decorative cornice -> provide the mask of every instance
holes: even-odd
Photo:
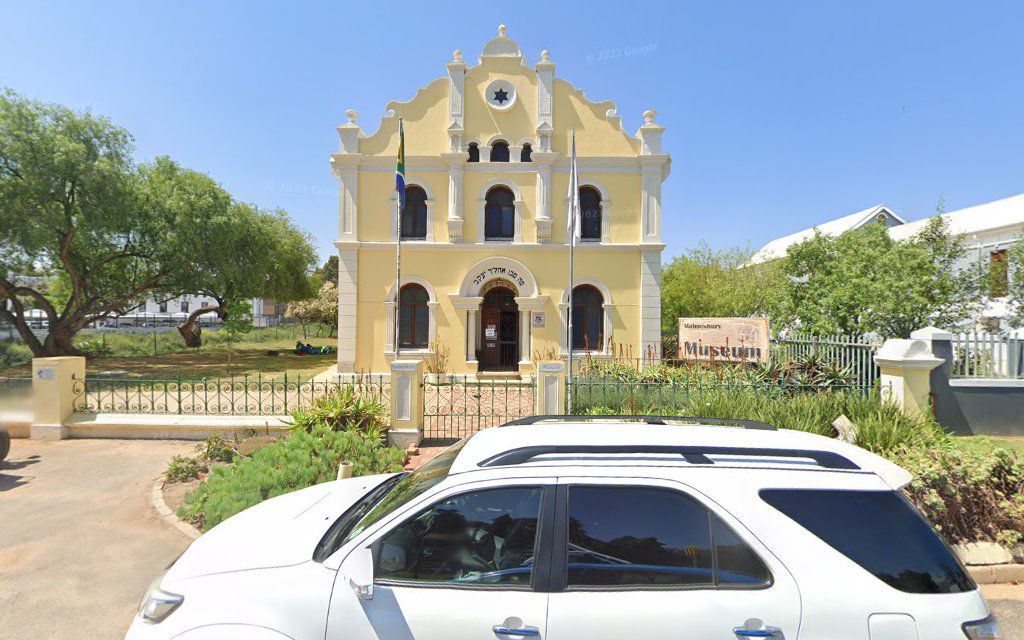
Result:
[[[519,250],[530,251],[567,252],[568,243],[486,242],[464,243],[451,243],[435,241],[403,241],[403,250],[435,250],[494,251],[499,247],[503,247],[502,251],[511,253]],[[574,250],[588,252],[615,251],[640,252],[663,251],[667,245],[663,243],[605,243],[578,243]],[[338,240],[333,243],[337,249],[383,250],[394,251],[396,242],[392,241],[344,241]]]

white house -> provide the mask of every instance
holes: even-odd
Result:
[[[942,214],[949,226],[950,232],[964,236],[965,252],[961,267],[966,268],[982,262],[993,265],[1005,264],[1007,248],[1020,241],[1024,230],[1024,193],[1010,197]],[[926,218],[909,222],[885,205],[881,204],[771,241],[758,250],[750,261],[754,264],[784,257],[791,246],[814,235],[816,230],[828,235],[836,235],[873,223],[881,223],[888,227],[890,236],[897,240],[906,240],[920,232],[931,218]],[[993,295],[986,297],[983,308],[978,317],[979,324],[988,329],[997,330],[1008,312],[1007,302],[997,285]]]

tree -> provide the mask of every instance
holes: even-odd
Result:
[[[331,336],[336,331],[338,324],[338,293],[336,285],[331,282],[324,282],[321,286],[316,297],[290,302],[285,313],[286,317],[294,318],[302,324],[304,338],[308,338],[307,325],[311,323],[318,323],[331,329]]]
[[[978,301],[979,276],[976,270],[956,268],[964,249],[961,238],[951,235],[944,218],[936,217],[931,219],[920,233],[906,241],[893,240],[884,225],[872,224],[836,237],[816,233],[813,237],[792,246],[780,265],[786,282],[774,307],[774,315],[813,333],[859,335],[876,332],[884,337],[908,337],[913,330],[929,325],[953,326],[970,316]]]
[[[314,250],[304,233],[293,225],[282,211],[263,211],[245,203],[232,203],[224,212],[209,221],[209,229],[197,241],[200,245],[185,279],[178,283],[180,293],[195,293],[211,297],[216,303],[196,308],[178,328],[188,347],[201,346],[201,327],[196,323],[202,315],[215,313],[223,320],[229,320],[232,304],[249,298],[264,297],[283,302],[307,297],[313,293],[308,275],[316,259]]]
[[[332,282],[336,287],[338,283],[338,272],[339,268],[338,257],[337,255],[331,255],[317,273],[321,278],[321,282]]]
[[[190,240],[182,231],[201,227],[203,218],[226,201],[222,190],[204,175],[182,169],[164,157],[139,169],[132,165],[130,135],[102,118],[21,98],[9,90],[0,94],[0,299],[10,300],[12,308],[0,312],[37,356],[75,354],[72,339],[84,326],[130,307],[146,293],[170,284],[180,277],[180,259]],[[48,321],[48,333],[42,341],[31,332],[25,315],[30,306],[43,311]],[[47,272],[61,294],[50,298],[45,288],[18,277],[29,271]]]
[[[768,312],[774,291],[782,285],[777,263],[747,265],[753,252],[737,247],[715,250],[702,241],[698,247],[674,259],[663,268],[661,284],[662,296],[662,334],[667,337],[676,335],[680,317],[742,317],[761,316]]]
[[[1017,239],[1017,242],[1007,251],[1006,266],[1007,278],[1006,289],[1009,311],[1008,322],[1012,328],[1019,328],[1024,326],[1024,236]]]
[[[0,301],[9,301],[11,309],[0,308],[0,318],[12,325],[36,356],[77,355],[72,339],[83,327],[133,308],[150,295],[173,295],[196,288],[191,285],[210,282],[210,274],[225,262],[262,264],[251,257],[266,246],[219,242],[224,230],[237,228],[230,213],[238,209],[227,192],[204,174],[186,169],[165,157],[137,166],[133,163],[131,135],[102,117],[24,98],[7,89],[0,93]],[[32,308],[42,310],[49,322],[46,337],[39,340],[30,328],[27,314]],[[41,278],[24,278],[24,274],[41,274]]]

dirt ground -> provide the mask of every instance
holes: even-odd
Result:
[[[149,583],[186,548],[191,540],[159,518],[150,504],[150,489],[172,455],[192,453],[196,443],[173,441],[74,440],[45,442],[14,439],[10,457],[0,465],[0,637],[4,640],[93,639],[122,638]]]

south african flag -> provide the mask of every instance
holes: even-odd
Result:
[[[400,118],[399,123],[399,146],[396,169],[395,188],[399,196],[400,208],[404,210],[405,198],[405,170],[404,147],[404,132],[402,120]]]

